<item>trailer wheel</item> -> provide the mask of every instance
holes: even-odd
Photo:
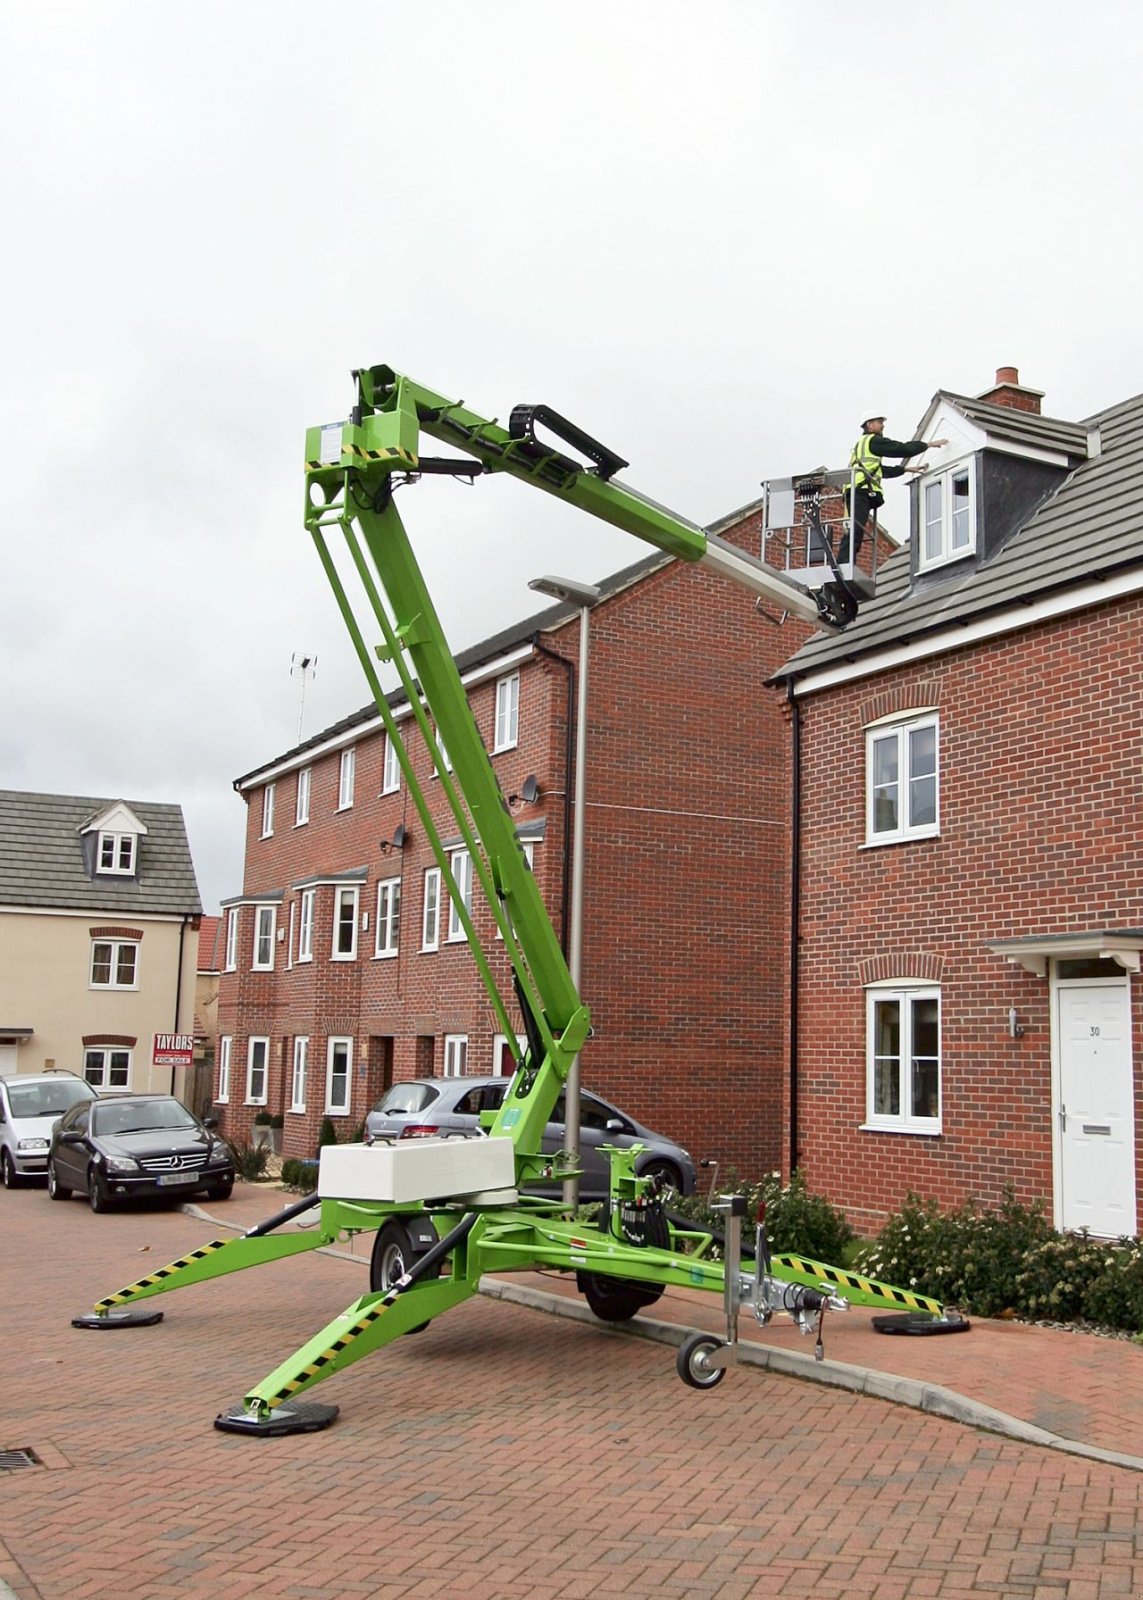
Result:
[[[418,1255],[406,1226],[392,1218],[378,1230],[374,1242],[370,1264],[370,1292],[388,1292],[413,1264]],[[410,1333],[419,1333],[430,1325],[426,1322],[406,1331]],[[440,1276],[439,1264],[433,1276]]]
[[[587,1272],[577,1272],[577,1286],[583,1294],[592,1313],[602,1321],[615,1323],[629,1321],[641,1310],[653,1304],[661,1297],[663,1290],[660,1286]]]
[[[697,1389],[711,1389],[721,1382],[726,1372],[726,1368],[710,1366],[709,1357],[723,1347],[723,1341],[709,1334],[697,1333],[689,1336],[679,1348],[676,1361],[677,1372],[685,1383]]]

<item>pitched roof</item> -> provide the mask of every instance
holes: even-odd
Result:
[[[91,876],[86,868],[81,831],[91,818],[116,801],[99,798],[0,790],[0,905],[88,911],[123,916],[152,914],[197,915],[202,909],[181,806],[170,804],[124,801],[148,831],[138,839],[138,877]]]
[[[1143,565],[1143,396],[1139,395],[1073,426],[970,401],[978,411],[998,412],[1055,429],[1071,428],[1085,439],[1092,428],[1100,429],[1101,454],[1081,461],[994,557],[978,566],[967,563],[959,576],[954,566],[942,582],[911,589],[909,546],[893,554],[878,572],[876,597],[863,603],[858,618],[841,634],[817,636],[800,649],[770,681],[803,677],[878,650],[900,647],[998,612],[1012,611],[1014,627],[1022,625],[1022,609],[1051,594]]]
[[[1019,446],[1044,448],[1065,453],[1077,462],[1087,457],[1089,428],[1087,424],[1067,421],[942,390],[934,396],[918,430],[918,437],[923,435],[927,423],[944,401],[952,404],[993,440]]]

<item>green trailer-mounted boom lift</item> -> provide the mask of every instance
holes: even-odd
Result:
[[[635,1176],[636,1150],[611,1150],[610,1199],[590,1225],[557,1202],[522,1193],[526,1184],[575,1176],[570,1158],[542,1154],[542,1135],[573,1061],[589,1035],[589,1019],[536,886],[394,500],[394,486],[441,473],[468,478],[501,471],[628,531],[686,562],[706,565],[788,613],[830,628],[843,627],[856,613],[857,595],[835,569],[825,568],[822,588],[812,591],[615,481],[625,461],[545,406],[516,407],[506,428],[382,366],[355,372],[357,394],[349,420],[307,431],[305,518],[446,883],[453,886],[450,860],[394,723],[378,674],[378,659],[394,665],[437,767],[437,775],[510,961],[526,1042],[499,1111],[482,1138],[324,1147],[316,1192],[242,1236],[214,1241],[98,1302],[76,1325],[106,1329],[156,1322],[162,1314],[137,1304],[169,1290],[374,1231],[370,1293],[364,1294],[215,1421],[223,1430],[254,1434],[312,1431],[333,1421],[338,1408],[298,1400],[313,1385],[476,1293],[483,1273],[539,1269],[573,1271],[591,1309],[605,1321],[625,1321],[656,1301],[669,1285],[704,1289],[724,1296],[727,1338],[696,1332],[679,1349],[678,1373],[695,1388],[713,1387],[735,1358],[739,1307],[748,1303],[763,1323],[781,1309],[818,1337],[825,1308],[863,1304],[955,1327],[958,1319],[929,1298],[794,1255],[771,1255],[759,1226],[752,1263],[741,1258],[742,1198],[726,1195],[723,1239],[671,1216],[656,1179]],[[452,897],[503,1035],[512,1042],[518,1033],[459,892]],[[361,623],[327,539],[344,537],[368,621]],[[282,1231],[285,1222],[320,1207],[317,1227]],[[431,457],[421,448],[426,435],[455,452]]]

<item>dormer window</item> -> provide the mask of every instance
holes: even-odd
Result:
[[[923,479],[921,486],[921,531],[920,566],[922,570],[951,561],[972,553],[976,547],[975,501],[972,464],[969,460]]]
[[[137,838],[134,834],[125,833],[100,832],[98,839],[98,871],[102,874],[133,875],[135,868]]]

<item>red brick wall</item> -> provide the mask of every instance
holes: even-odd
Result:
[[[994,1204],[1010,1183],[1020,1200],[1052,1202],[1051,1074],[1048,982],[989,952],[989,942],[1048,934],[1143,926],[1143,838],[1139,823],[1139,749],[1143,720],[1143,601],[1130,600],[803,698],[803,859],[800,958],[800,1149],[809,1184],[847,1208],[858,1227],[871,1232],[910,1189],[949,1205],[973,1196]],[[943,1123],[939,1138],[865,1131],[865,982],[906,973],[940,980],[942,1005]],[[865,724],[900,707],[940,707],[940,837],[864,849]],[[1137,981],[1133,988],[1136,1076],[1143,1061],[1143,1018]],[[1008,1036],[1008,1010],[1014,1005],[1027,1029],[1022,1039]]]
[[[763,682],[810,631],[792,620],[779,629],[758,614],[750,595],[702,571],[673,563],[598,605],[591,618],[583,988],[597,1030],[583,1051],[583,1081],[649,1124],[685,1142],[696,1157],[716,1156],[753,1175],[774,1166],[781,1152],[789,853],[789,749],[784,707]],[[379,1046],[370,1058],[369,1039],[391,1037],[395,1079],[424,1071],[417,1040],[432,1035],[436,1072],[442,1071],[444,1034],[468,1033],[468,1073],[489,1073],[497,1024],[466,944],[442,944],[435,954],[420,953],[422,871],[432,860],[408,792],[380,797],[383,739],[376,733],[358,743],[354,808],[336,812],[338,755],[314,763],[309,825],[294,828],[295,776],[277,779],[274,838],[263,840],[261,789],[249,794],[244,892],[286,891],[278,926],[288,928],[293,881],[367,867],[360,905],[371,917],[355,963],[331,963],[333,888],[318,889],[313,963],[285,969],[286,944],[277,944],[274,974],[249,972],[254,910],[243,906],[238,972],[222,976],[218,1029],[235,1040],[226,1131],[245,1138],[254,1109],[244,1106],[247,1037],[265,1032],[272,1039],[269,1108],[285,1112],[284,1153],[311,1155],[324,1111],[326,1037],[352,1034],[356,1053],[351,1114],[335,1121],[346,1138],[381,1090]],[[537,655],[521,665],[519,745],[492,760],[504,794],[516,793],[529,773],[539,779],[540,800],[513,809],[519,822],[543,817],[547,829],[534,854],[536,876],[559,932],[563,913],[568,676],[561,664]],[[402,932],[397,959],[372,959],[377,880],[403,875]],[[296,1033],[311,1037],[306,1115],[288,1113],[292,1042]],[[505,994],[510,996],[508,965],[476,892],[475,919]],[[490,682],[471,690],[472,709],[489,748],[492,743],[496,685]],[[575,661],[580,625],[575,620],[545,638],[549,648]],[[410,832],[405,850],[383,857],[377,848],[402,820]],[[755,553],[760,533],[755,518],[728,535]],[[416,730],[406,740],[423,779],[430,767]],[[426,783],[442,819],[438,782]]]

